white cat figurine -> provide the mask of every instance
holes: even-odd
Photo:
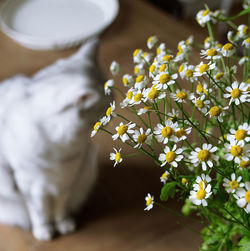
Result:
[[[20,75],[4,81],[0,86],[0,128],[1,132],[0,141],[0,222],[12,225],[17,225],[25,229],[32,228],[33,235],[40,240],[50,240],[56,231],[62,234],[71,233],[75,228],[75,223],[71,216],[85,201],[94,183],[97,174],[96,161],[96,152],[89,142],[90,134],[90,127],[100,116],[101,111],[108,103],[104,96],[103,87],[103,75],[97,66],[96,59],[98,41],[93,39],[85,43],[76,54],[66,59],[61,59],[54,64],[42,70],[30,78]]]

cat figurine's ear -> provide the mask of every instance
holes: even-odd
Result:
[[[33,80],[37,80],[63,72],[71,71],[75,72],[79,71],[80,72],[88,72],[90,67],[92,66],[96,66],[99,43],[99,39],[97,38],[91,38],[84,43],[76,53],[69,57],[64,59],[60,59],[53,64],[47,67],[46,67],[35,74],[32,78]],[[87,67],[87,71],[85,70]]]

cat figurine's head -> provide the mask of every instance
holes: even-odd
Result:
[[[44,134],[49,134],[53,132],[52,138],[56,141],[58,141],[67,134],[67,137],[73,137],[77,130],[81,129],[89,132],[89,126],[92,126],[95,121],[99,119],[109,101],[104,95],[103,87],[104,79],[103,75],[98,66],[97,59],[98,39],[92,39],[84,44],[77,53],[70,57],[65,59],[61,59],[52,65],[40,71],[31,78],[30,90],[31,104],[36,111],[36,119],[42,126],[46,132]]]

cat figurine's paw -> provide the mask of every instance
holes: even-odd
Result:
[[[63,235],[71,233],[75,231],[76,226],[75,221],[71,218],[67,218],[62,220],[56,223],[56,227],[59,233]]]
[[[54,228],[50,225],[41,225],[33,227],[33,231],[32,231],[35,238],[41,241],[48,241],[52,239],[54,232]]]

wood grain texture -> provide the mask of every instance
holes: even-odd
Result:
[[[132,158],[120,167],[113,168],[109,160],[109,153],[112,149],[113,145],[110,138],[104,134],[97,134],[94,142],[100,149],[100,176],[87,207],[82,210],[77,218],[79,227],[78,231],[65,237],[59,237],[49,243],[42,243],[35,240],[32,235],[17,228],[0,225],[0,251],[101,251],[132,250],[153,251],[170,250],[191,251],[198,250],[198,246],[201,242],[199,235],[176,223],[180,218],[158,207],[149,212],[143,211],[145,194],[150,192],[158,199],[161,186],[159,180],[162,170],[154,166],[153,162],[143,157]],[[168,49],[176,51],[177,42],[186,38],[192,33],[198,41],[204,39],[198,26],[191,26],[173,19],[154,7],[140,0],[121,0],[121,9],[117,19],[101,37],[99,61],[104,72],[109,76],[109,66],[112,60],[117,60],[126,71],[132,71],[132,52],[137,48],[145,48],[147,38],[153,34],[157,35],[161,40],[166,42]],[[30,75],[59,58],[71,55],[76,49],[60,51],[34,51],[26,49],[18,45],[0,32],[0,80],[4,79],[19,73]],[[170,201],[167,206],[177,209],[181,207],[174,201]],[[191,223],[192,227],[199,231],[200,225]],[[194,53],[193,60],[198,63],[198,56]]]

